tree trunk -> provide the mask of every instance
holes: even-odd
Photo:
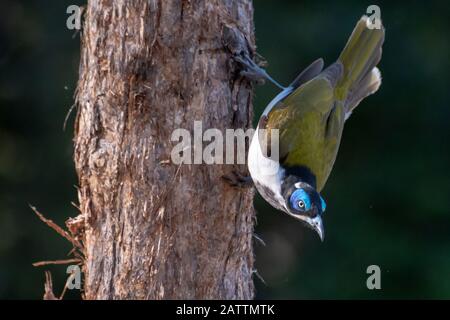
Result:
[[[81,236],[84,244],[85,299],[252,299],[254,289],[252,280],[253,268],[252,240],[254,213],[252,204],[253,190],[233,189],[220,178],[237,167],[243,173],[245,166],[193,164],[176,165],[171,162],[171,152],[175,142],[170,141],[173,129],[184,128],[192,132],[195,121],[202,121],[203,129],[251,128],[252,110],[252,85],[240,76],[231,54],[243,53],[252,56],[254,51],[252,0],[89,0],[84,17],[79,81],[76,96],[78,111],[75,127],[74,158],[79,181],[79,203],[84,226]]]

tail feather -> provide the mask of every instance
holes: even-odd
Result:
[[[380,72],[376,66],[379,62],[381,58],[385,31],[383,26],[379,29],[368,29],[368,22],[369,20],[367,16],[363,16],[357,24],[338,60],[343,66],[343,74],[336,87],[336,92],[338,99],[345,100],[346,110],[348,116],[361,100],[377,91],[381,83],[381,76]]]
[[[361,101],[368,96],[376,92],[379,88],[381,84],[381,73],[377,67],[374,67],[371,72],[364,77],[361,81],[358,87],[347,97],[345,105],[346,107],[346,119],[349,118],[354,108],[356,108]]]

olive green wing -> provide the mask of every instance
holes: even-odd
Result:
[[[267,131],[259,131],[260,144],[263,149],[267,146],[271,146],[271,129],[278,129],[279,137],[278,146],[280,161],[285,161],[290,162],[289,154],[294,150],[300,147],[302,141],[310,139],[314,140],[314,137],[321,128],[314,128],[321,125],[325,126],[327,123],[322,123],[333,106],[334,100],[334,95],[333,88],[328,80],[323,78],[315,78],[294,91],[284,99],[276,104],[263,120],[261,119],[259,128]],[[271,149],[270,153],[274,153]]]
[[[335,101],[333,83],[322,75],[303,85],[275,106],[267,115],[262,127],[268,130],[258,132],[261,147],[272,146],[270,153],[271,158],[278,156],[280,164],[286,167],[305,166],[316,176],[316,185],[318,190],[322,189],[330,173],[336,158],[345,120],[345,110],[343,102]],[[271,129],[278,129],[278,155],[272,150],[277,145],[271,141],[275,137]]]

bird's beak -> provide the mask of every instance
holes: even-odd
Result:
[[[324,228],[321,216],[319,215],[318,215],[314,218],[309,220],[308,222],[311,227],[311,228],[315,230],[319,236],[322,242],[324,241],[324,236],[325,236],[324,232]]]

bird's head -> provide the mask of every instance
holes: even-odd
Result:
[[[306,224],[309,227],[316,231],[322,241],[324,238],[324,229],[322,219],[322,215],[326,208],[326,203],[314,187],[307,183],[303,182],[295,182],[290,187],[285,189],[284,195],[286,212],[290,215]]]

